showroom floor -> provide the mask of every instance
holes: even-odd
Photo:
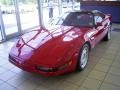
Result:
[[[11,47],[14,43],[17,40],[15,39],[9,40],[9,41],[2,44],[0,44],[0,90],[120,90],[120,30],[119,32],[115,31],[112,31],[112,39],[108,42],[103,41],[98,44],[90,53],[90,57],[87,68],[84,71],[80,72],[75,72],[67,74],[54,77],[47,77],[35,74],[30,73],[23,71],[9,63],[8,58],[8,54]],[[114,24],[114,28],[120,28],[120,25],[116,24]]]

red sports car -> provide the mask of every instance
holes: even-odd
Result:
[[[88,61],[89,51],[93,48],[94,48],[97,43],[103,39],[107,41],[110,39],[111,27],[112,25],[111,20],[111,16],[108,14],[103,14],[102,12],[94,10],[95,11],[74,11],[66,13],[64,15],[54,22],[54,25],[45,27],[38,30],[34,30],[22,36],[15,44],[11,49],[11,50],[9,54],[9,61],[15,65],[23,70],[31,72],[33,72],[48,76],[52,76],[62,74],[76,70],[76,69],[80,71],[84,69],[86,66]]]

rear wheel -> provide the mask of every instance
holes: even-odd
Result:
[[[89,53],[89,48],[90,48],[88,44],[84,44],[80,52],[80,54],[78,58],[77,68],[79,71],[83,70],[86,66],[88,61]]]

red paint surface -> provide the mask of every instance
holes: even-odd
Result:
[[[110,22],[109,17],[102,22],[102,26],[100,26],[96,28],[81,28],[70,26],[57,26],[42,28],[39,30],[35,30],[28,33],[22,36],[11,49],[10,54],[9,61],[18,67],[26,71],[38,73],[48,76],[50,76],[62,74],[68,72],[74,71],[76,68],[77,61],[79,53],[81,48],[84,44],[85,42],[89,42],[91,46],[91,48],[95,48],[94,47],[106,34],[108,29],[107,28],[105,25],[105,24]],[[55,72],[46,72],[38,70],[34,67],[38,66],[50,68],[54,68],[59,67],[71,61],[72,63],[65,68],[61,70],[59,70]]]

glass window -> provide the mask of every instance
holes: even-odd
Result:
[[[9,1],[4,0],[4,3],[2,0],[0,1],[1,5],[1,10],[3,21],[4,26],[6,35],[10,35],[13,34],[18,33],[18,30],[16,16],[15,7],[15,3],[9,0]]]
[[[37,0],[32,1],[34,0],[18,0],[19,2],[19,11],[20,15],[21,27],[23,31],[28,30],[30,30],[39,26],[39,22],[38,11],[38,7],[36,3],[37,3]]]
[[[98,16],[96,16],[94,17],[95,21],[95,26],[97,23],[101,23],[103,21],[102,17]]]
[[[86,26],[87,27],[95,25],[93,23],[93,15],[88,13],[72,12],[70,13],[66,16],[61,17],[57,24],[63,25],[66,26],[74,26],[83,27],[81,26],[85,27]]]

